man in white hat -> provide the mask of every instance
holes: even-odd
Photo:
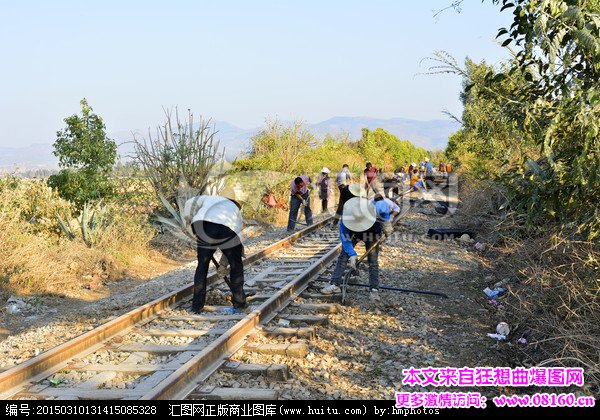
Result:
[[[355,270],[358,257],[354,247],[359,241],[363,241],[368,251],[383,234],[382,223],[378,221],[378,217],[384,220],[388,220],[390,216],[387,205],[376,206],[369,200],[363,197],[356,197],[348,200],[344,205],[342,218],[339,229],[342,248],[332,275],[329,284],[321,289],[321,293],[326,294],[341,293],[340,287],[342,276],[348,263]],[[378,287],[379,285],[378,246],[368,254],[369,273],[370,299],[374,301],[379,301]]]
[[[316,183],[317,185],[319,197],[322,203],[322,212],[325,213],[328,208],[328,203],[330,195],[330,179],[329,175],[330,171],[327,167],[323,167],[319,176]]]
[[[205,303],[208,271],[210,262],[216,250],[220,249],[229,262],[230,267],[230,277],[229,286],[231,290],[234,312],[240,312],[246,305],[246,296],[243,289],[244,277],[242,258],[244,252],[241,235],[243,220],[238,203],[232,199],[219,196],[200,195],[190,199],[185,203],[184,212],[186,222],[190,224],[197,239],[197,255],[198,263],[194,278],[194,290],[192,302],[192,310],[198,314],[202,311]]]

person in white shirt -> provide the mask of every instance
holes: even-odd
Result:
[[[197,252],[198,264],[194,278],[194,291],[192,303],[192,310],[197,313],[202,312],[206,297],[207,275],[210,262],[216,250],[220,249],[229,262],[230,266],[230,277],[229,286],[231,290],[233,307],[235,312],[240,312],[246,305],[246,296],[243,289],[244,277],[242,258],[243,252],[243,247],[241,235],[243,219],[240,210],[239,204],[233,200],[224,197],[216,196],[200,195],[190,199],[185,203],[184,212],[187,221],[191,226],[197,240]]]
[[[336,178],[336,182],[339,190],[343,189],[342,188],[347,186],[351,184],[352,178],[350,173],[348,164],[344,164],[342,168],[338,173]]]

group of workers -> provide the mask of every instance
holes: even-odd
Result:
[[[379,301],[379,268],[378,261],[379,247],[375,246],[383,236],[389,236],[393,231],[393,222],[400,212],[398,204],[388,196],[392,190],[392,198],[415,191],[429,188],[428,182],[433,182],[434,172],[432,163],[426,157],[419,167],[414,163],[400,168],[394,172],[394,176],[383,180],[383,193],[379,185],[380,171],[369,162],[364,169],[364,185],[353,181],[348,165],[343,165],[335,180],[339,193],[339,199],[333,224],[339,225],[339,232],[342,248],[328,285],[320,289],[323,294],[340,293],[343,274],[349,264],[353,271],[357,268],[358,255],[355,248],[359,242],[363,242],[368,253],[369,298],[374,301]],[[213,259],[217,248],[222,251],[221,263],[229,264],[230,270],[228,282],[232,295],[233,312],[240,312],[247,304],[244,288],[244,275],[242,259],[244,251],[241,234],[243,223],[240,204],[231,197],[201,195],[192,198],[185,203],[184,214],[196,238],[198,264],[195,272],[192,311],[198,313],[202,312],[206,298],[207,276],[210,262],[220,265]],[[290,185],[290,201],[287,231],[295,230],[299,210],[303,206],[306,225],[312,225],[313,219],[310,203],[310,190],[312,183],[310,175],[304,174],[295,178]],[[316,183],[323,211],[327,210],[331,196],[331,186],[330,169],[323,167]],[[399,194],[400,185],[408,180],[409,188]],[[438,172],[447,172],[452,169],[440,163]]]

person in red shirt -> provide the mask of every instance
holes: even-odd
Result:
[[[309,226],[313,224],[312,213],[310,206],[310,199],[308,187],[311,183],[310,175],[304,174],[295,178],[290,185],[290,191],[291,195],[290,202],[290,210],[288,222],[287,231],[294,231],[299,210],[301,205],[304,205],[304,210],[306,223]]]
[[[378,192],[377,183],[377,177],[379,170],[369,162],[367,162],[366,167],[364,171],[365,181],[365,188],[368,193],[369,187],[376,193]]]

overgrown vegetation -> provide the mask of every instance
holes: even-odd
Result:
[[[405,161],[421,160],[429,154],[426,150],[414,146],[410,141],[402,140],[380,128],[373,130],[363,129],[362,139],[352,139],[346,134],[328,135],[321,141],[308,131],[304,124],[298,121],[287,125],[276,120],[267,122],[267,126],[251,140],[251,145],[248,156],[234,162],[233,171],[257,170],[276,171],[295,176],[302,173],[318,174],[323,166],[329,167],[334,173],[341,168],[343,164],[348,164],[352,172],[359,174],[363,171],[365,162],[370,161],[382,170],[391,172]]]
[[[147,221],[147,214],[136,213],[114,202],[105,203],[103,207],[103,217],[96,220],[93,231],[84,236],[81,223],[85,220],[89,229],[90,217],[72,217],[79,212],[76,205],[62,198],[41,180],[27,180],[7,176],[0,179],[0,267],[0,294],[34,292],[65,293],[78,288],[94,279],[120,278],[125,270],[143,269],[152,256],[149,243],[155,233]],[[58,218],[59,214],[75,235],[70,238],[61,230]]]
[[[177,206],[178,197],[180,201],[183,193],[186,197],[204,193],[211,181],[211,176],[215,178],[218,174],[217,168],[224,156],[219,150],[219,145],[215,138],[216,131],[210,125],[210,120],[206,121],[201,118],[196,126],[193,115],[189,110],[187,121],[180,120],[177,108],[174,113],[165,109],[166,120],[162,126],[157,127],[155,137],[149,132],[148,138],[134,138],[135,153],[134,161],[140,167],[152,186],[157,196],[161,196],[173,206]]]
[[[309,174],[314,182],[323,167],[327,167],[332,171],[330,175],[333,179],[344,164],[348,164],[355,181],[359,181],[368,160],[388,175],[405,162],[420,161],[429,155],[439,159],[439,153],[433,154],[421,148],[415,147],[410,141],[402,140],[380,128],[373,130],[363,129],[361,139],[351,139],[348,134],[327,135],[323,139],[319,139],[310,132],[303,123],[298,121],[286,124],[276,120],[268,120],[265,127],[253,138],[247,156],[235,161],[227,176],[227,185],[231,187],[238,185],[243,186],[240,199],[246,203],[243,208],[244,216],[250,218],[277,225],[287,225],[288,212],[285,207],[276,209],[267,207],[263,200],[266,194],[272,193],[287,204],[289,200],[289,188],[291,180],[301,174]],[[314,209],[318,198],[315,190],[312,196]]]
[[[596,395],[600,394],[600,329],[599,246],[600,224],[600,35],[600,2],[585,0],[493,0],[497,4],[513,12],[513,24],[498,34],[503,46],[514,48],[514,59],[497,69],[467,60],[463,69],[447,54],[438,52],[432,72],[447,72],[461,75],[464,79],[462,129],[451,138],[446,153],[458,162],[462,169],[492,188],[480,188],[480,195],[487,195],[488,208],[494,217],[486,219],[487,228],[500,232],[499,248],[501,255],[499,263],[521,283],[512,286],[514,324],[520,324],[532,343],[521,356],[536,364],[580,365],[586,369],[586,380],[592,384]]]

